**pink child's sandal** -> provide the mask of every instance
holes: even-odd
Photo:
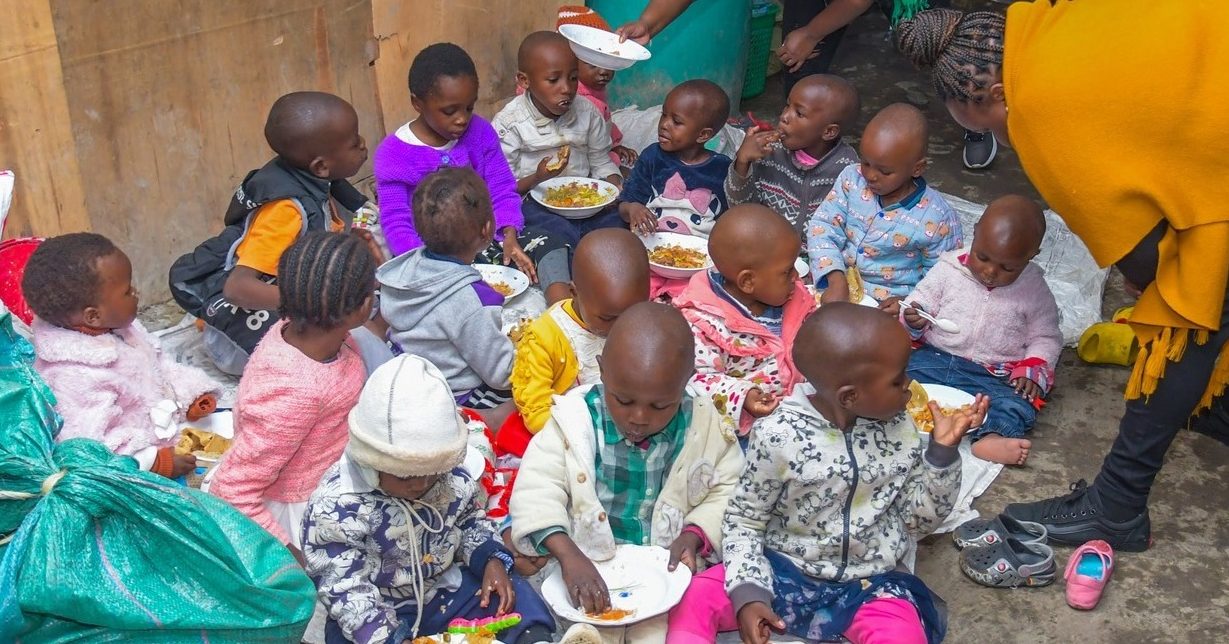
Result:
[[[1064,576],[1066,580],[1066,597],[1068,605],[1078,610],[1090,610],[1096,607],[1112,575],[1114,564],[1114,555],[1112,547],[1104,540],[1093,540],[1082,545],[1073,552],[1067,566]]]

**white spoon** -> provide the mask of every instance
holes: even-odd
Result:
[[[937,318],[917,308],[908,307],[921,317],[929,321],[942,331],[954,334],[960,331],[959,325],[952,321],[944,318]]]

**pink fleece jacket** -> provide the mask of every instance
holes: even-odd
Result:
[[[816,307],[815,299],[807,290],[800,279],[795,279],[794,292],[783,308],[782,333],[780,338],[763,325],[747,317],[713,290],[706,270],[695,274],[673,302],[689,322],[696,340],[696,371],[691,384],[712,398],[717,409],[738,423],[739,433],[745,435],[755,419],[741,411],[747,391],[758,387],[763,393],[784,397],[803,381],[792,360],[791,348],[803,321]]]
[[[284,543],[290,543],[289,537],[266,507],[264,501],[291,503],[306,502],[329,467],[338,461],[348,441],[348,414],[356,403],[366,378],[364,363],[353,339],[348,337],[335,360],[328,363],[314,361],[286,342],[281,334],[286,321],[279,322],[270,329],[253,352],[240,382],[235,413],[236,439],[218,466],[209,491],[234,506]]]
[[[217,393],[220,387],[201,370],[178,363],[160,350],[156,340],[135,320],[130,326],[99,336],[94,336],[35,320],[32,327],[36,358],[35,367],[57,397],[57,409],[65,421],[57,439],[86,438],[100,441],[117,454],[132,456],[146,448],[172,446],[178,438],[178,429],[157,428],[150,411],[163,400],[170,400],[178,409],[176,420],[183,421],[185,411],[195,399],[206,393]]]

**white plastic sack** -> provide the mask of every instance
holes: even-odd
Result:
[[[612,113],[612,120],[624,136],[621,144],[639,152],[657,141],[657,132],[662,106],[657,105],[645,110],[639,110],[635,106],[618,110]],[[745,132],[729,125],[725,125],[716,137],[716,151],[732,158],[736,155],[738,148],[745,137]]]
[[[11,206],[15,179],[14,173],[10,170],[0,170],[0,234],[2,234],[7,220],[7,215]]]

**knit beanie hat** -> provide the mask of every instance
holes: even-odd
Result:
[[[613,31],[608,23],[597,13],[590,8],[583,6],[578,6],[566,5],[559,8],[556,29],[561,26],[567,24],[573,24],[586,26],[608,31]]]
[[[432,363],[418,356],[403,354],[382,365],[371,374],[362,391],[358,402],[349,415],[350,438],[346,454],[358,465],[399,477],[424,476],[448,472],[462,462],[467,449],[468,427],[456,408],[455,400],[445,378]]]

